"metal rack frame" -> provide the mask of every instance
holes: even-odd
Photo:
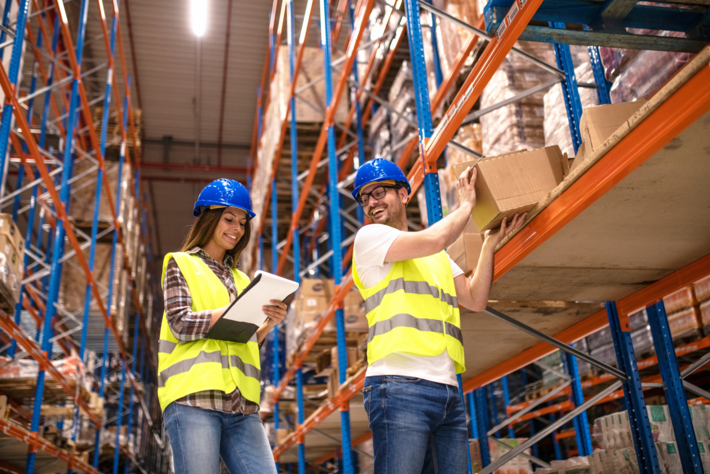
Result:
[[[658,472],[653,460],[655,447],[646,443],[651,430],[643,420],[645,409],[640,378],[624,321],[630,310],[656,304],[664,296],[710,274],[710,255],[627,297],[608,304],[609,312],[602,311],[550,338],[491,308],[486,311],[545,341],[464,383],[472,436],[489,433],[485,386],[560,348],[565,352],[573,398],[569,412],[491,465],[486,442],[479,445],[487,474],[567,422],[574,422],[579,434],[580,456],[592,451],[585,409],[613,396],[619,388],[624,387],[624,401],[638,414],[636,426],[639,460],[648,454],[649,470]],[[407,28],[415,83],[418,137],[409,141],[398,164],[404,168],[418,144],[421,154],[408,176],[414,192],[424,182],[426,190],[428,214],[434,223],[441,216],[436,161],[465,119],[486,85],[519,38],[552,42],[551,37],[573,44],[625,44],[636,39],[605,34],[603,41],[598,34],[563,31],[563,24],[553,23],[544,31],[527,26],[540,9],[543,0],[507,1],[507,6],[498,13],[492,36],[482,31],[483,19],[475,27],[454,19],[474,33],[463,48],[447,78],[436,75],[440,87],[430,105],[422,46],[420,7],[451,21],[450,16],[421,0],[405,0],[406,24],[400,24],[394,38],[402,37],[402,29]],[[362,114],[358,114],[361,94],[377,95],[360,85],[367,79],[373,59],[368,63],[366,77],[348,79],[362,36],[363,23],[368,16],[374,1],[362,0],[358,3],[344,66],[340,70],[335,95],[326,93],[326,117],[300,195],[295,161],[296,153],[292,151],[292,222],[285,241],[279,243],[275,226],[272,230],[272,269],[281,274],[292,245],[296,253],[293,258],[296,278],[301,277],[299,225],[318,168],[327,143],[329,172],[328,203],[332,223],[328,236],[331,243],[331,266],[338,286],[327,310],[282,378],[275,377],[275,402],[296,375],[299,416],[297,431],[273,451],[276,459],[295,443],[299,443],[299,472],[305,472],[304,436],[337,408],[347,414],[347,401],[363,387],[364,371],[346,381],[341,373],[339,394],[304,421],[301,364],[332,317],[336,317],[339,355],[345,354],[344,328],[342,324],[342,300],[354,283],[348,275],[340,282],[341,260],[339,231],[342,211],[334,197],[353,179],[342,172],[351,169],[356,143],[361,157],[362,130],[374,102],[370,101]],[[494,279],[498,279],[553,234],[631,172],[710,107],[710,73],[705,67],[609,152],[606,156],[497,251]],[[254,159],[259,149],[269,89],[268,77],[273,79],[284,14],[276,23],[278,2],[274,0],[270,28],[271,59],[266,59],[257,101],[257,118],[250,157]],[[548,67],[561,78],[548,86],[562,82],[575,151],[580,143],[578,130],[581,107],[568,46],[556,45],[558,68]],[[621,369],[614,369],[574,349],[571,343],[607,325],[612,326]],[[630,383],[616,382],[585,402],[575,358],[580,357]],[[352,106],[344,129],[350,129],[354,117],[358,141],[346,149],[344,132],[336,148],[333,118],[346,81],[357,87],[357,99]],[[288,44],[291,59],[290,122],[284,118],[272,179],[272,195],[266,195],[275,204],[276,177],[280,149],[288,124],[291,128],[291,147],[295,145],[295,86],[305,41],[301,41],[297,56],[291,31]],[[480,37],[489,42],[436,129],[432,129],[431,112],[438,110],[467,57],[471,54]],[[665,389],[683,392],[683,387],[704,397],[708,393],[683,381],[676,360],[670,356],[661,363]],[[600,103],[609,103],[608,83],[604,80],[597,46],[589,47]],[[328,57],[331,47],[329,22],[321,21],[322,46],[325,52],[326,90],[330,92],[331,63]],[[343,469],[351,473],[349,425],[342,415]],[[674,422],[687,433],[687,406],[682,403],[675,407]],[[692,429],[684,452],[684,466],[698,456]],[[666,42],[651,49],[701,48],[705,43]],[[605,23],[630,13],[606,6],[602,13]],[[655,343],[668,336],[667,324],[653,331]],[[308,2],[303,29],[307,32],[313,1]],[[321,18],[328,18],[328,3],[321,0]],[[347,150],[348,155],[339,169],[338,156]],[[292,2],[285,0],[288,5],[288,22],[292,22]],[[352,250],[351,246],[342,262],[348,265]],[[277,208],[273,206],[272,223],[276,222]],[[384,101],[378,101],[380,106],[389,107]],[[305,230],[316,224],[311,220]]]
[[[153,316],[152,303],[157,281],[147,274],[148,301],[140,294],[127,255],[127,238],[118,214],[121,197],[121,177],[124,161],[134,156],[134,171],[129,178],[135,207],[130,210],[140,227],[140,251],[150,267],[153,263],[148,231],[147,206],[140,180],[140,147],[130,95],[130,78],[127,73],[119,22],[119,2],[114,2],[111,29],[107,28],[103,2],[96,1],[108,61],[89,71],[81,71],[89,1],[81,1],[76,49],[62,0],[46,1],[42,10],[37,0],[31,2],[37,12],[29,16],[30,0],[20,0],[15,31],[8,28],[10,2],[6,2],[0,41],[2,47],[13,46],[9,71],[0,65],[0,84],[6,96],[0,127],[0,168],[5,169],[9,140],[19,157],[16,190],[1,200],[6,204],[13,203],[13,219],[28,211],[28,225],[24,260],[26,273],[14,317],[0,311],[0,327],[13,336],[8,352],[10,358],[22,357],[16,350],[17,343],[40,364],[30,430],[0,418],[0,431],[28,445],[27,472],[34,472],[37,449],[68,462],[69,471],[97,472],[102,428],[111,420],[102,420],[93,413],[80,395],[51,363],[52,343],[70,344],[84,361],[91,303],[98,307],[105,324],[103,361],[99,390],[100,399],[105,399],[109,356],[109,332],[113,333],[121,361],[121,378],[113,468],[114,474],[119,471],[119,454],[126,458],[125,473],[136,469],[145,472],[139,461],[120,446],[119,437],[124,418],[124,385],[127,377],[131,385],[126,416],[127,434],[131,434],[134,426],[139,430],[152,429],[155,423],[148,392],[135,396],[142,388],[139,383],[154,383],[156,372],[146,321]],[[95,452],[92,466],[79,460],[75,454],[55,447],[38,436],[46,372],[59,383],[75,403],[72,440],[76,439],[81,418],[87,415],[97,428]],[[112,300],[116,248],[119,244],[122,249],[123,261],[118,264],[127,271],[131,303],[135,310],[132,354],[125,349],[103,299],[107,289],[109,305]],[[62,266],[72,255],[76,257],[87,281],[84,311],[80,322],[57,302]],[[72,182],[93,172],[97,175],[87,183],[96,185],[91,236],[73,226],[67,214]],[[121,137],[110,144],[121,146],[115,202],[107,177],[104,158],[112,97],[116,104],[115,115],[121,126]],[[99,288],[92,277],[97,239],[113,231],[109,288]],[[19,99],[17,84],[24,42],[33,49],[35,60],[29,94]],[[80,79],[106,68],[105,93],[90,101]],[[28,310],[43,327],[41,340],[36,342],[19,328],[22,309]],[[115,84],[114,53],[117,40],[125,88],[123,102]],[[38,140],[33,129],[33,101],[41,95],[45,97]],[[62,160],[51,148],[45,149],[45,136],[50,131],[63,137]],[[99,232],[99,209],[102,195],[107,199],[112,225]],[[73,177],[75,155],[94,164],[87,172]],[[53,337],[55,330],[63,326],[52,321],[60,317],[72,319],[77,327]],[[103,116],[99,124],[94,123],[90,106],[101,101],[103,105]],[[32,191],[31,204],[20,209],[22,191]],[[29,27],[31,17],[36,17],[39,25],[36,42]],[[33,244],[37,204],[40,208],[37,244]],[[29,175],[29,165],[34,165],[34,180],[23,186],[24,173]],[[51,227],[44,250],[42,245],[45,220]],[[155,440],[162,451],[165,447],[162,439],[145,435],[150,444]],[[76,345],[68,336],[80,329],[80,345]],[[54,92],[59,92],[65,113],[61,114]],[[49,59],[49,74],[45,70],[41,57]],[[136,397],[140,407],[140,419],[135,412]],[[65,239],[71,244],[71,252],[65,252]],[[51,53],[43,49],[43,43],[51,44]],[[84,257],[83,249],[89,247],[89,258]],[[46,86],[36,89],[40,78]],[[165,454],[163,450],[160,466],[162,472]],[[14,38],[3,43],[6,33]],[[97,135],[96,125],[101,125],[101,136]],[[49,119],[50,105],[55,118]],[[51,32],[44,20],[53,25]],[[25,102],[27,110],[26,117],[22,107]],[[60,34],[64,48],[59,47]],[[22,299],[25,291],[30,299]],[[39,194],[40,186],[47,191]]]

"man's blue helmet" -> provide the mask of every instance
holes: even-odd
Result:
[[[408,180],[401,169],[394,163],[381,158],[377,158],[367,162],[362,165],[357,172],[354,185],[355,185],[352,195],[354,199],[358,198],[361,188],[373,182],[379,182],[392,180],[403,186],[407,191],[411,195],[411,188]]]
[[[201,192],[194,206],[193,215],[198,216],[205,210],[213,206],[235,207],[244,210],[248,215],[249,220],[256,216],[252,209],[252,204],[249,193],[245,187],[240,183],[234,180],[222,178],[214,181],[207,185]]]

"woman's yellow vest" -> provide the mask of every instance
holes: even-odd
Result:
[[[369,327],[367,355],[370,364],[392,353],[403,353],[422,356],[438,356],[446,350],[455,363],[457,374],[465,371],[464,351],[457,297],[449,257],[443,251],[431,256],[393,263],[391,270],[383,280],[373,287],[365,289],[357,273],[354,257],[352,268],[353,279],[365,301],[365,309]]]
[[[188,342],[180,342],[174,336],[169,327],[164,313],[161,326],[159,344],[158,385],[158,396],[162,411],[172,402],[190,394],[207,390],[219,390],[229,394],[238,388],[245,399],[258,404],[260,400],[260,366],[259,349],[255,334],[251,341],[245,344],[222,341],[206,338]],[[164,281],[167,265],[171,257],[175,260],[190,289],[193,312],[220,308],[230,303],[229,293],[226,287],[199,256],[180,252],[165,255],[161,282]],[[250,283],[249,276],[236,269],[232,269],[234,280],[239,293]]]

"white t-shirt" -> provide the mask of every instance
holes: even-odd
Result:
[[[390,246],[403,231],[381,224],[373,224],[362,227],[358,232],[354,242],[354,259],[358,275],[363,285],[367,288],[374,286],[384,279],[392,268],[393,263],[385,263],[385,258]],[[370,364],[365,376],[399,375],[419,378],[430,381],[454,386],[458,386],[454,362],[446,350],[442,354],[430,357],[399,353],[393,353]],[[454,278],[463,274],[462,270],[449,258]]]

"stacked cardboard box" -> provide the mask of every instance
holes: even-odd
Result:
[[[705,335],[710,335],[710,277],[707,277],[693,284],[693,289],[696,300],[699,302],[698,309],[700,315],[700,319]]]
[[[446,147],[446,166],[443,174],[444,178],[444,184],[441,188],[443,210],[445,215],[458,208],[459,204],[457,186],[456,186],[459,176],[455,174],[454,169],[456,165],[470,161],[476,158],[468,154],[464,153],[453,147]],[[461,127],[455,137],[455,141],[482,155],[482,134],[480,122]]]
[[[299,290],[291,306],[287,320],[287,332],[286,343],[287,357],[291,357],[306,338],[311,330],[317,325],[319,320],[324,317],[334,293],[334,285],[333,280],[309,279],[304,279],[301,283]],[[353,289],[346,296],[343,302],[345,328],[347,332],[368,332],[368,325],[364,307],[364,302],[358,290]],[[325,328],[324,331],[334,333],[336,329],[334,317]]]
[[[670,330],[674,339],[699,336],[703,325],[702,318],[696,306],[696,302],[693,291],[690,287],[687,287],[663,298]]]
[[[7,311],[13,311],[15,304],[19,297],[20,286],[20,282],[24,272],[24,257],[25,243],[23,235],[20,230],[14,222],[10,214],[0,214],[0,306]]]
[[[493,440],[488,440],[491,462],[495,461],[501,458],[511,449],[516,447],[527,439],[517,439],[502,438],[498,440],[509,446],[510,448],[503,447]],[[531,462],[528,459],[521,456],[517,456],[512,460],[502,466],[501,470],[496,472],[523,474],[533,473]],[[472,467],[474,472],[478,472],[483,468],[482,464],[478,439],[470,439],[469,444],[470,456]],[[524,452],[529,455],[531,450],[527,448]]]
[[[452,22],[442,19],[437,22],[437,43],[439,47],[439,53],[442,72],[445,76],[452,66],[463,46],[469,39],[473,35],[470,31],[452,23]],[[478,19],[479,13],[475,3],[467,0],[435,0],[434,5],[438,8],[463,21],[474,26]]]

